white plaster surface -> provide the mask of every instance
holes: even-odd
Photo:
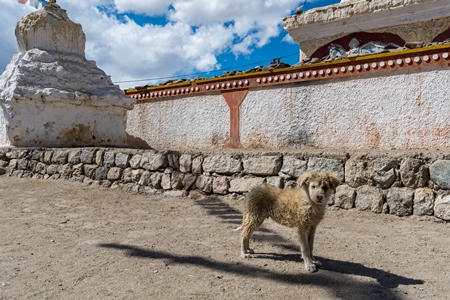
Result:
[[[284,86],[279,88],[250,91],[241,106],[241,121],[240,134],[241,142],[244,147],[291,148],[309,147],[335,149],[375,149],[380,150],[403,149],[441,149],[450,147],[450,97],[447,91],[450,86],[450,70],[447,67],[415,73],[392,73],[377,77],[360,77],[313,82],[296,85]]]
[[[301,28],[306,28],[302,33],[308,35],[303,37],[298,36],[303,40],[308,40],[316,38],[320,38],[328,34],[326,30],[331,30],[338,31],[343,30],[353,32],[357,29],[361,31],[395,25],[414,23],[421,21],[444,17],[448,16],[450,6],[447,0],[353,0],[349,1],[342,1],[336,4],[315,8],[299,14],[288,17],[283,20],[284,28],[289,31]]]
[[[42,9],[30,13],[18,22],[15,31],[19,53],[24,52],[35,48],[47,51],[56,51],[62,53],[76,53],[84,56],[85,45],[86,39],[80,24],[72,22],[68,17],[66,11],[56,4],[49,4]]]
[[[126,137],[124,133],[126,114],[124,110],[112,107],[99,107],[94,110],[90,107],[82,105],[78,105],[66,102],[59,102],[49,103],[44,101],[24,99],[23,98],[16,101],[12,119],[8,120],[11,128],[7,137],[7,145],[24,146],[53,146],[64,147],[84,145],[100,145],[121,146],[125,145]],[[20,115],[14,116],[14,111],[19,111]]]
[[[101,70],[97,68],[95,62],[86,60],[83,56],[67,54],[63,56],[35,49],[22,53],[16,54],[0,78],[0,105],[3,116],[0,139],[0,144],[5,145],[28,146],[101,145],[125,145],[127,138],[125,129],[126,119],[126,109],[130,109],[134,100],[126,97],[120,89],[112,83],[109,77]],[[66,133],[78,127],[80,132],[71,135]]]
[[[229,111],[228,106],[220,93],[215,95],[205,95],[198,97],[191,97],[146,102],[136,104],[133,110],[128,112],[127,125],[127,133],[132,136],[144,140],[151,147],[157,149],[200,149],[225,148],[229,140]]]
[[[313,81],[273,87],[250,90],[240,106],[240,140],[244,148],[287,149],[317,148],[326,149],[361,150],[384,150],[441,149],[450,148],[450,70],[446,67],[423,70],[385,73],[385,75],[338,78],[331,80]],[[143,139],[152,147],[159,149],[220,149],[226,146],[229,133],[229,110],[224,98],[219,94],[146,102],[136,105],[134,109],[128,113],[127,132]]]

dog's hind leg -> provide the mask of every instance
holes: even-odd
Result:
[[[257,228],[263,223],[264,219],[265,218],[253,218],[248,216],[244,216],[243,225],[242,224],[241,243],[241,257],[246,258],[250,258],[251,256],[254,252],[249,246],[249,241],[252,235]]]

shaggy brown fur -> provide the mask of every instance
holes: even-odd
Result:
[[[256,229],[262,224],[265,219],[270,217],[275,221],[283,225],[296,229],[299,237],[301,251],[306,270],[310,272],[315,272],[321,265],[320,261],[315,260],[312,254],[313,250],[314,237],[317,225],[323,218],[326,206],[331,195],[340,183],[340,180],[334,175],[330,173],[319,173],[310,171],[301,175],[298,181],[299,188],[294,189],[284,190],[268,185],[262,185],[255,188],[246,195],[244,212],[242,225],[237,229],[242,229],[241,238],[241,256],[245,258],[251,257],[254,251],[248,247],[250,238]]]

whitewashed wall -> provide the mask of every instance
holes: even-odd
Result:
[[[110,107],[99,107],[75,105],[67,102],[47,102],[36,100],[31,100],[22,99],[14,101],[14,109],[8,113],[4,113],[2,118],[0,118],[0,145],[5,146],[11,145],[27,147],[28,146],[47,146],[64,147],[80,145],[93,145],[100,144],[112,146],[123,146],[126,138],[124,133],[126,114],[124,109],[112,106]]]
[[[157,149],[193,149],[216,148],[224,148],[228,142],[229,138],[229,111],[228,106],[223,98],[219,93],[215,95],[205,95],[201,97],[194,97],[178,98],[174,100],[167,100],[139,103],[134,106],[134,109],[128,112],[127,123],[127,132],[129,135],[144,141],[151,147]]]
[[[434,67],[425,71],[399,71],[380,76],[349,77],[276,86],[271,88],[250,89],[240,108],[240,140],[244,148],[288,149],[309,148],[354,150],[359,149],[381,150],[402,149],[435,149],[450,148],[450,70],[446,67]],[[157,102],[148,102],[136,105],[128,114],[127,132],[146,140],[150,146],[159,149],[214,149],[223,148],[229,135],[229,109],[223,97],[219,94],[184,98],[178,98]]]

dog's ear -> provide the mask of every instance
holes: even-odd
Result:
[[[305,186],[304,185],[308,186],[313,173],[314,172],[309,171],[307,172],[303,172],[305,173],[301,174],[297,181],[298,185],[301,187]]]
[[[328,172],[327,171],[326,176],[327,176],[329,181],[331,185],[331,187],[334,191],[341,183],[341,182],[340,178],[335,175],[335,174]]]

